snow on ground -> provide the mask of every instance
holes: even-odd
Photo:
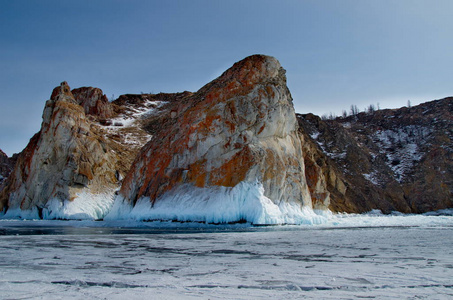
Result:
[[[135,107],[129,106],[126,113],[121,115],[116,118],[111,119],[113,125],[105,127],[114,130],[122,127],[124,128],[129,127],[134,125],[135,121],[140,120],[144,116],[148,115],[154,112],[168,102],[162,101],[154,101],[148,100],[144,102],[143,106]]]
[[[340,152],[328,152],[324,150],[324,153],[328,156],[333,159],[345,159],[347,154],[347,152],[346,151]]]
[[[311,135],[310,133],[310,137],[315,140],[317,140],[318,136],[319,138],[320,132],[318,131],[314,131]]]
[[[393,171],[399,181],[403,179],[405,174],[412,168],[415,162],[420,160],[424,155],[419,149],[418,145],[422,144],[422,143],[431,132],[429,128],[414,125],[410,125],[394,130],[385,130],[377,131],[374,135],[374,140],[379,144],[381,148],[380,152],[387,155],[387,164]]]
[[[367,215],[335,215],[329,225],[246,227],[242,224],[225,226],[199,225],[198,229],[191,227],[182,228],[169,227],[162,231],[153,230],[150,223],[140,223],[147,228],[120,228],[102,227],[109,222],[76,221],[0,221],[0,282],[1,298],[8,299],[146,299],[347,299],[367,298],[388,299],[450,299],[453,294],[453,242],[451,235],[453,216],[385,216],[374,212]],[[31,224],[42,224],[30,229]],[[193,226],[186,223],[177,226]]]
[[[324,153],[328,156],[333,159],[345,159],[346,155],[347,155],[346,151],[335,151],[336,149],[333,151],[335,152],[329,152],[322,141],[318,140],[318,137],[322,134],[318,131],[315,131],[309,136],[318,144],[322,151]],[[332,147],[332,143],[331,143],[327,145],[330,150]]]
[[[101,126],[102,129],[107,131],[108,134],[112,136],[120,136],[123,144],[129,145],[135,148],[136,147],[140,148],[149,141],[151,136],[146,132],[144,131],[139,123],[143,118],[154,113],[164,106],[168,102],[162,101],[152,101],[148,100],[138,107],[129,106],[124,114],[122,114],[115,118],[111,119],[112,125],[108,126]]]
[[[378,173],[374,171],[368,174],[363,174],[364,177],[369,181],[375,185],[379,185],[378,174]]]

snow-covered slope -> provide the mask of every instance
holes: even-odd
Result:
[[[342,182],[346,189],[339,193],[338,184],[331,184],[327,186],[331,194],[331,209],[338,211],[361,212],[377,208],[387,212],[394,210],[417,213],[453,207],[453,98],[445,98],[408,108],[380,110],[332,120],[323,120],[311,114],[298,116],[300,126],[309,150],[317,153],[314,165],[322,165],[326,177],[334,175],[335,180]]]

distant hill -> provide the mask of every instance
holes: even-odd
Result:
[[[363,212],[372,209],[380,209],[386,212],[395,211],[419,213],[453,206],[453,97],[429,102],[412,107],[405,107],[398,109],[387,109],[337,118],[333,120],[323,120],[312,114],[298,115],[300,130],[306,142],[306,150],[313,154],[313,165],[322,168],[324,175],[327,179],[327,189],[331,194],[331,209],[336,211]]]

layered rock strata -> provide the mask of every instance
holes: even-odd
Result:
[[[259,182],[264,187],[264,195],[277,205],[284,203],[295,203],[299,206],[313,206],[306,182],[301,140],[297,131],[297,123],[290,93],[286,85],[285,71],[275,58],[261,55],[254,55],[237,63],[218,78],[195,93],[172,103],[169,114],[161,116],[155,136],[141,151],[124,181],[119,194],[132,205],[144,197],[154,205],[165,194],[184,185],[188,185],[199,188],[234,187],[243,182],[252,183]]]

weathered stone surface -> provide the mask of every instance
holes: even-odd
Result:
[[[309,187],[313,190],[313,183],[325,182],[320,186],[329,192],[330,196],[330,204],[329,208],[333,211],[344,212],[365,212],[374,209],[392,210],[389,206],[389,200],[385,199],[384,195],[381,191],[377,191],[371,183],[364,178],[362,174],[371,171],[371,166],[368,160],[370,155],[357,145],[355,140],[342,126],[333,123],[329,124],[312,114],[298,116],[300,131],[305,140],[304,146],[305,162],[312,170],[307,172],[313,179],[308,180]]]
[[[2,188],[2,184],[4,180],[8,177],[11,172],[14,165],[15,159],[11,158],[9,158],[0,148],[0,191]]]
[[[83,107],[78,104],[65,81],[59,87],[55,88],[50,99],[46,102],[41,129],[30,141],[26,148],[21,152],[12,174],[8,179],[5,188],[0,196],[1,210],[15,208],[29,210],[35,208],[39,210],[43,208],[49,200],[56,199],[62,202],[75,199],[80,191],[87,189],[92,193],[101,193],[116,187],[118,182],[117,176],[118,170],[117,163],[120,159],[119,154],[112,151],[105,139],[97,133],[95,126],[87,120]]]
[[[203,87],[196,93],[173,102],[168,106],[167,113],[160,115],[159,120],[149,126],[155,134],[152,140],[143,148],[123,183],[120,194],[133,204],[141,197],[149,197],[151,202],[158,201],[160,196],[182,184],[190,184],[197,187],[213,187],[218,186],[233,187],[242,182],[260,182],[264,185],[265,195],[275,203],[290,202],[311,206],[311,198],[306,184],[301,141],[297,131],[297,123],[290,93],[286,85],[285,71],[275,58],[261,55],[254,55],[237,63],[217,79]]]
[[[8,159],[10,165],[9,174],[17,158],[18,162],[11,177],[0,187],[0,210],[20,209],[26,213],[30,211],[41,211],[55,204],[48,204],[55,199],[61,203],[78,199],[84,195],[84,205],[78,203],[68,216],[60,206],[64,218],[85,218],[88,214],[100,216],[108,211],[108,198],[113,198],[113,190],[117,188],[128,171],[138,152],[152,136],[147,128],[153,123],[157,116],[164,115],[168,112],[164,104],[183,98],[191,93],[131,95],[123,95],[114,103],[109,103],[101,89],[89,87],[78,88],[71,91],[67,83],[63,83],[53,90],[51,98],[45,105],[41,130],[30,141],[26,148],[16,157]],[[0,155],[2,162],[4,157]]]
[[[160,127],[161,119],[170,113],[171,102],[179,101],[192,93],[184,91],[183,93],[137,94],[128,94],[122,95],[117,99],[111,103],[114,113],[114,118],[100,120],[99,125],[103,125],[96,130],[104,137],[108,143],[116,152],[121,154],[121,161],[119,163],[122,167],[122,177],[128,172],[130,167],[136,156],[141,149],[151,138]]]
[[[97,117],[101,119],[106,119],[111,118],[114,114],[113,108],[105,94],[103,94],[102,90],[98,88],[88,87],[80,87],[82,88],[73,89],[72,93],[77,103],[82,106],[84,110],[86,115],[92,115]]]
[[[7,176],[10,170],[9,164],[9,160],[7,155],[0,149],[0,175],[4,177],[8,177]]]
[[[304,145],[305,163],[311,171],[306,170],[314,179],[308,180],[310,190],[317,188],[316,184],[326,179],[326,187],[330,195],[330,209],[334,211],[361,212],[377,209],[387,212],[396,211],[418,213],[453,207],[453,97],[429,102],[410,108],[388,109],[325,121],[311,114],[298,115],[300,129],[305,141]]]

